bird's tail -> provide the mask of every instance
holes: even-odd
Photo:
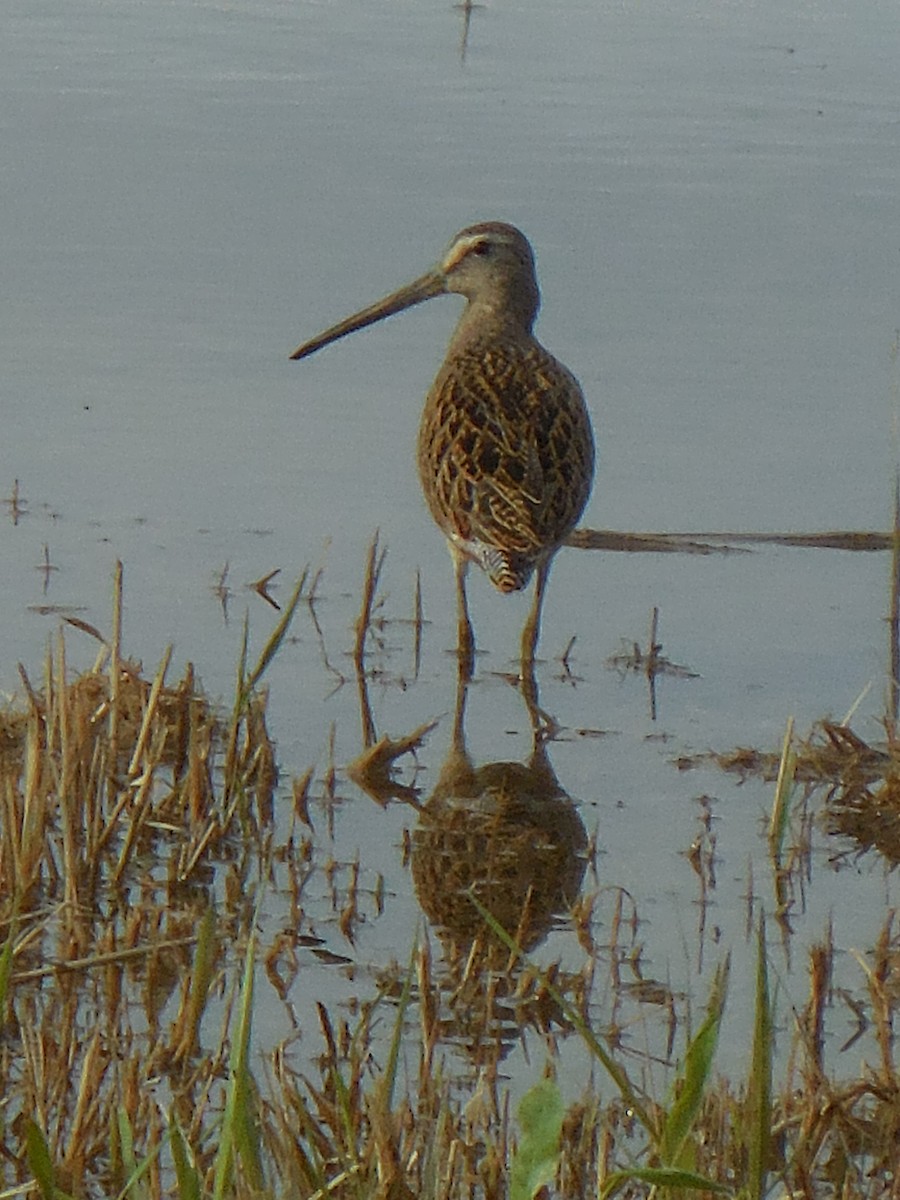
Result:
[[[512,554],[494,547],[485,547],[482,552],[481,563],[491,582],[501,593],[508,593],[524,589],[528,584],[533,573],[534,563],[519,555]]]

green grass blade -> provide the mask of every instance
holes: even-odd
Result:
[[[17,917],[17,905],[15,903],[10,923],[8,936],[0,953],[0,1026],[5,1025],[8,1018],[8,1005],[10,997],[10,985],[14,953],[14,947],[18,924]]]
[[[296,585],[287,605],[253,669],[248,674],[247,665],[249,650],[249,614],[245,613],[237,674],[237,684],[225,755],[225,795],[230,796],[235,784],[238,740],[242,721],[245,715],[254,689],[273,660],[287,633],[298,605],[310,570],[306,567]]]
[[[255,942],[252,936],[248,943],[241,989],[241,1000],[237,1028],[231,1055],[229,1088],[223,1118],[222,1137],[216,1159],[214,1178],[214,1198],[223,1200],[232,1180],[235,1158],[239,1157],[251,1186],[260,1191],[264,1186],[264,1176],[254,1101],[255,1087],[249,1067],[249,1052],[252,1021],[253,988],[255,961]]]
[[[55,1172],[48,1144],[43,1133],[34,1120],[28,1118],[25,1122],[24,1134],[26,1155],[30,1169],[39,1187],[44,1200],[55,1200],[60,1194],[57,1189]]]
[[[169,1138],[175,1171],[177,1190],[177,1200],[201,1200],[201,1185],[198,1173],[190,1159],[188,1149],[182,1132],[175,1118],[174,1114],[170,1114],[169,1125]]]
[[[199,923],[192,967],[189,978],[189,996],[186,1008],[186,1020],[180,1051],[186,1057],[191,1053],[198,1040],[201,1021],[205,1010],[214,973],[214,969],[218,948],[215,913],[211,906],[204,911]]]
[[[793,747],[793,718],[789,718],[787,723],[778,773],[768,834],[770,851],[776,865],[780,865],[785,837],[790,815],[790,801],[793,790],[796,764],[796,753]]]
[[[659,1145],[659,1154],[664,1165],[673,1167],[678,1165],[680,1156],[699,1112],[712,1067],[724,1010],[730,967],[730,956],[716,972],[712,985],[706,1018],[687,1049],[683,1068],[674,1085],[675,1098],[665,1118]]]
[[[157,1158],[164,1143],[159,1143],[148,1156],[138,1162],[134,1149],[133,1130],[126,1109],[121,1105],[116,1111],[116,1119],[123,1166],[127,1173],[126,1181],[118,1195],[117,1200],[150,1200],[150,1195],[145,1177],[153,1163]]]
[[[758,954],[755,1003],[754,1032],[748,1093],[748,1107],[749,1135],[747,1193],[751,1200],[761,1200],[766,1192],[767,1166],[771,1133],[772,1115],[771,1093],[772,1087],[773,1028],[774,1018],[768,982],[764,917],[760,916],[758,935]]]
[[[245,611],[241,634],[241,641],[239,651],[237,669],[237,688],[235,704],[235,712],[238,716],[243,709],[247,674],[247,665],[249,653],[249,611]]]
[[[338,1148],[343,1158],[347,1160],[347,1166],[352,1156],[356,1156],[357,1144],[357,1138],[354,1125],[351,1096],[347,1083],[341,1073],[336,1059],[331,1059],[329,1066],[329,1078],[334,1089],[335,1097],[335,1104],[339,1114],[344,1137],[344,1146]],[[320,1009],[325,1007],[319,1002]]]
[[[712,1192],[718,1194],[731,1194],[731,1189],[694,1172],[672,1167],[648,1167],[618,1171],[609,1175],[598,1194],[599,1200],[606,1200],[626,1185],[633,1182],[642,1182],[658,1188],[679,1189]]]
[[[256,1191],[261,1191],[265,1186],[265,1177],[262,1158],[262,1151],[258,1118],[257,1091],[254,1079],[245,1062],[235,1077],[235,1146],[246,1177]]]
[[[412,994],[415,971],[415,962],[418,952],[418,936],[413,941],[408,968],[399,1000],[388,1058],[381,1084],[381,1093],[386,1109],[390,1111],[392,1106],[397,1073],[402,1044],[405,1017],[408,1010]]]
[[[243,683],[243,699],[245,700],[257,685],[276,655],[288,631],[301,597],[302,590],[305,585],[309,570],[308,565],[304,570],[279,620],[262,651],[255,666]]]
[[[116,1118],[122,1162],[128,1182],[122,1190],[122,1195],[126,1194],[130,1186],[131,1181],[138,1171],[138,1166],[134,1151],[133,1130],[126,1111],[121,1105],[116,1111]]]
[[[556,1174],[560,1153],[561,1130],[565,1113],[565,1108],[557,1085],[552,1080],[544,1080],[532,1088],[523,1096],[518,1109],[518,1118],[522,1133],[520,1144],[511,1164],[510,1173],[509,1200],[532,1200],[539,1190],[552,1182]]]
[[[238,659],[236,687],[233,711],[227,734],[224,767],[225,784],[224,789],[224,798],[230,798],[234,786],[238,753],[238,744],[243,716],[247,707],[249,692],[247,684],[247,660],[249,652],[249,612],[245,612],[242,627],[241,641]]]

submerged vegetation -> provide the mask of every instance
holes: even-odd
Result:
[[[358,925],[384,907],[383,885],[363,888],[359,863],[336,863],[316,835],[313,815],[333,800],[336,770],[282,777],[268,728],[264,678],[309,587],[302,577],[254,665],[244,635],[232,706],[224,712],[204,695],[190,667],[171,685],[169,650],[152,677],[125,657],[121,643],[121,570],[117,576],[112,631],[101,642],[94,668],[71,678],[62,634],[36,680],[20,667],[24,698],[0,713],[0,1090],[0,1171],[9,1195],[422,1198],[643,1195],[649,1193],[877,1197],[899,1195],[900,1090],[894,1054],[900,932],[890,911],[870,952],[858,957],[858,989],[840,994],[872,1059],[853,1078],[833,1078],[828,1054],[836,949],[829,931],[809,952],[807,996],[788,1005],[772,981],[765,919],[751,898],[745,954],[755,981],[742,1075],[725,1080],[716,1074],[716,1049],[725,1028],[732,960],[723,952],[698,1018],[691,999],[644,975],[635,902],[623,888],[601,887],[594,871],[595,845],[546,756],[552,730],[532,694],[533,744],[529,762],[473,765],[465,745],[465,682],[459,683],[451,749],[429,798],[399,778],[396,767],[431,732],[428,724],[395,741],[378,737],[368,695],[366,645],[373,632],[380,557],[372,546],[354,654],[363,720],[363,751],[346,774],[380,804],[409,803],[418,820],[403,850],[428,927],[393,961],[355,972],[351,954]],[[717,755],[718,766],[772,779],[773,803],[767,835],[775,899],[769,921],[785,938],[808,868],[810,821],[842,834],[846,854],[879,850],[893,865],[900,856],[900,747],[889,730],[883,746],[868,745],[845,724],[822,723],[804,740],[789,732],[779,755],[748,750]],[[355,995],[340,1006],[304,995],[304,954],[344,969]],[[539,965],[533,955],[550,930],[562,924],[572,931],[581,960]],[[514,1105],[503,1066],[512,1046],[527,1044],[534,1085]],[[252,1030],[273,995],[285,1014],[286,1035],[259,1049]],[[690,861],[702,882],[714,873],[715,838],[707,819]],[[592,1087],[574,1096],[565,1079],[572,1046],[591,1065]],[[311,914],[307,898],[319,885],[332,910],[327,936]],[[289,916],[276,929],[265,913],[274,894]]]

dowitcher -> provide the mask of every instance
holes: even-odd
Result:
[[[454,561],[458,611],[458,650],[467,673],[472,670],[474,643],[465,587],[469,562],[477,563],[502,593],[522,590],[536,576],[533,604],[521,636],[522,667],[534,661],[546,584],[554,555],[578,521],[591,491],[594,465],[593,432],[581,389],[575,377],[538,342],[532,333],[540,302],[533,251],[525,235],[508,224],[488,221],[458,232],[438,265],[413,282],[305,342],[290,357],[301,359],[343,336],[438,295],[457,292],[468,300],[424,405],[418,443],[418,465],[423,492],[432,516],[446,537]]]

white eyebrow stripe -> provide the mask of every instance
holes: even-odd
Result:
[[[477,245],[484,243],[485,239],[485,234],[474,234],[459,238],[453,244],[442,265],[444,270],[448,271],[458,264],[465,255]]]

